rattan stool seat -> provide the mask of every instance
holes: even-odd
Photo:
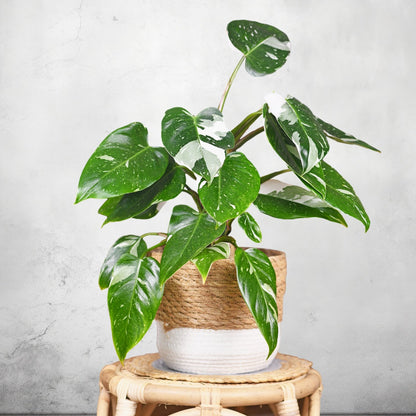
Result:
[[[279,365],[277,369],[251,374],[232,376],[211,376],[189,375],[161,369],[156,365],[159,359],[158,354],[148,354],[126,360],[123,367],[119,362],[104,367],[100,374],[100,393],[97,410],[97,416],[150,416],[158,404],[182,406],[190,406],[190,409],[174,413],[177,416],[244,416],[243,413],[228,409],[230,407],[236,407],[260,405],[269,405],[275,416],[292,416],[303,415],[318,416],[320,412],[320,398],[322,389],[321,378],[318,372],[311,368],[312,363],[296,357],[278,354]]]

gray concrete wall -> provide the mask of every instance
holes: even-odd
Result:
[[[253,1],[127,0],[123,1],[75,0],[0,0],[0,185],[1,189],[0,222],[1,287],[0,412],[94,412],[97,396],[97,380],[100,367],[116,359],[111,340],[105,294],[97,288],[97,272],[109,246],[121,235],[165,228],[172,204],[149,224],[133,221],[100,227],[103,218],[96,214],[98,200],[73,206],[79,174],[88,157],[108,132],[132,121],[142,121],[149,129],[152,144],[160,143],[160,121],[166,108],[182,105],[194,112],[218,102],[225,83],[240,55],[229,45],[225,28],[230,19],[245,18],[271,23],[289,34],[293,52],[286,66],[274,75],[255,80],[242,71],[234,84],[224,113],[232,126],[242,115],[258,108],[269,91],[290,93],[309,105],[317,114],[382,149],[381,155],[335,143],[328,159],[354,185],[373,221],[367,235],[360,224],[351,220],[349,229],[319,220],[278,221],[256,214],[264,231],[263,246],[287,251],[289,270],[281,351],[311,359],[324,376],[323,412],[416,412],[415,310],[416,194],[414,185],[416,141],[413,126],[415,114],[415,1],[337,0],[259,0]],[[262,138],[247,147],[255,164],[279,163]],[[146,353],[155,350],[155,334],[153,328],[132,354]]]

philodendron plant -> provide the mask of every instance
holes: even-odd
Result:
[[[324,159],[330,149],[328,139],[377,151],[377,149],[315,116],[309,108],[295,97],[271,93],[266,96],[264,106],[248,115],[230,131],[226,127],[222,112],[231,86],[242,63],[252,76],[262,76],[273,73],[285,63],[290,51],[288,36],[273,26],[245,20],[230,22],[227,28],[230,41],[243,54],[228,82],[218,106],[205,108],[196,115],[181,107],[170,108],[166,111],[161,124],[162,147],[149,146],[147,129],[139,122],[134,122],[114,131],[105,138],[88,161],[81,175],[76,203],[89,198],[105,199],[98,212],[106,217],[104,224],[129,219],[147,220],[157,215],[163,203],[185,193],[192,197],[194,206],[180,204],[173,208],[168,228],[165,232],[157,231],[140,235],[126,235],[117,240],[110,250],[100,271],[99,284],[101,289],[108,288],[108,305],[115,349],[122,362],[129,350],[141,340],[154,319],[161,300],[165,282],[188,261],[195,263],[204,282],[214,261],[230,257],[230,244],[235,246],[236,277],[242,294],[272,353],[277,346],[278,326],[275,273],[267,256],[257,248],[242,249],[231,235],[234,219],[252,241],[260,243],[262,236],[258,223],[247,210],[253,205],[262,213],[280,219],[318,217],[347,226],[341,212],[360,220],[367,231],[371,222],[352,186]],[[243,145],[254,138],[259,139],[259,146],[269,146],[283,161],[282,170],[270,165],[270,172],[263,177],[242,150]],[[292,172],[304,186],[293,185],[272,179],[285,172]],[[164,247],[160,263],[147,254],[157,247]],[[161,241],[151,247],[144,242],[147,236],[159,236]],[[259,186],[269,180],[273,190],[269,193],[262,193]],[[253,124],[262,117],[262,127],[252,128]],[[268,145],[260,138],[265,131]]]

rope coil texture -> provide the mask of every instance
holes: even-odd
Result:
[[[205,284],[202,283],[202,279],[196,266],[192,262],[187,263],[166,282],[162,301],[155,319],[163,322],[165,331],[175,328],[226,329],[248,329],[258,327],[243,298],[237,283],[234,259],[229,259],[214,261]],[[272,250],[262,250],[268,255],[276,274],[278,319],[281,323],[283,312],[283,298],[286,288],[286,258],[283,252]],[[156,250],[150,254],[159,261],[162,255],[161,251]]]

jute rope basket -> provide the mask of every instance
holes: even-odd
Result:
[[[164,295],[156,319],[163,322],[165,331],[175,328],[224,329],[248,329],[257,327],[256,323],[247,306],[241,294],[237,282],[233,254],[230,259],[216,261],[212,266],[205,284],[203,284],[197,268],[191,261],[187,263],[168,280],[165,286]],[[286,258],[284,253],[279,251],[263,249],[262,251],[268,256],[276,273],[277,299],[279,323],[281,322],[283,313],[283,298],[286,288]],[[162,254],[162,250],[155,250],[150,255],[160,261]]]

